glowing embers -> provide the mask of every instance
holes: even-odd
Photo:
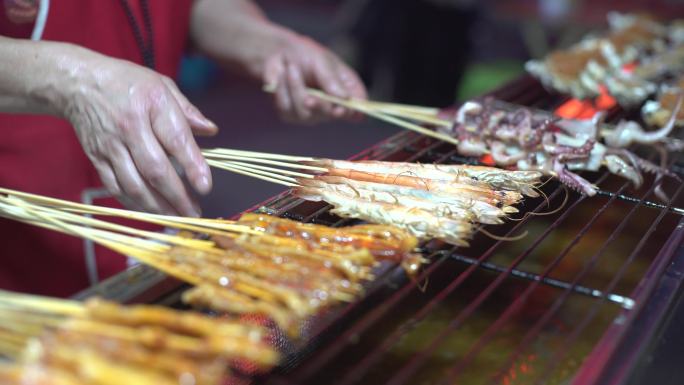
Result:
[[[565,102],[554,111],[555,115],[565,119],[588,120],[593,119],[596,114],[600,112],[604,112],[609,110],[617,105],[616,100],[607,91],[606,86],[600,86],[600,94],[593,100],[582,100],[574,98]]]

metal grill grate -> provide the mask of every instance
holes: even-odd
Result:
[[[661,241],[652,239],[656,228],[674,229],[683,211],[676,207],[655,202],[652,184],[646,183],[647,188],[634,192],[625,181],[605,173],[590,178],[602,188],[597,197],[587,198],[573,195],[561,212],[548,218],[526,215],[516,223],[501,227],[506,236],[515,235],[544,219],[541,230],[531,231],[527,238],[514,244],[477,237],[470,248],[461,250],[436,242],[424,245],[424,251],[432,263],[413,281],[396,282],[397,270],[384,270],[364,301],[349,305],[325,321],[311,336],[313,342],[281,371],[262,380],[267,384],[331,383],[337,384],[370,383],[404,384],[409,383],[555,383],[570,379],[621,309],[631,310],[638,301],[628,295],[648,268],[648,249]],[[472,159],[460,157],[453,146],[404,132],[353,158],[448,163],[477,163]],[[286,195],[268,204],[267,211],[299,220],[337,226],[349,223],[328,213],[329,205],[304,202]],[[491,95],[498,99],[551,111],[563,101],[549,95],[534,82],[523,78]],[[546,301],[541,311],[511,346],[505,357],[490,358],[491,353],[513,320],[533,308],[530,303]],[[429,327],[460,292],[472,290],[473,285],[479,289],[425,335],[425,339],[411,336],[418,330]],[[550,337],[548,332],[561,311],[577,318],[576,323]],[[563,187],[550,182],[546,187],[549,202],[559,204],[564,195]],[[607,285],[595,274],[606,260],[619,260],[618,264],[608,270]],[[526,212],[539,213],[549,210],[544,200],[531,200],[526,205]],[[635,234],[638,240],[630,250],[616,255],[615,246]],[[602,242],[590,239],[605,222],[612,224],[608,235]],[[530,354],[530,346],[543,344],[550,341],[544,351],[551,359],[541,359],[539,354]],[[549,248],[549,239],[563,231],[568,242]],[[579,253],[586,254],[579,265],[565,272],[570,257],[576,258]],[[534,267],[542,246],[550,250],[543,265]],[[454,336],[461,337],[464,343],[450,352],[443,346],[452,343]],[[491,312],[492,307],[498,309],[482,325],[478,313]],[[517,288],[517,295],[507,298],[499,292],[511,287]],[[678,203],[682,185],[677,185],[672,201]],[[612,121],[624,116],[616,110],[609,115]],[[421,293],[420,286],[429,279],[427,292]],[[628,283],[621,282],[629,272],[633,276]],[[640,270],[634,267],[634,260],[640,261]],[[385,291],[387,284],[398,286]],[[638,217],[640,226],[633,226]],[[545,295],[553,299],[538,298]]]

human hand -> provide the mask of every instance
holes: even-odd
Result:
[[[71,75],[60,84],[59,112],[72,123],[85,152],[96,168],[105,187],[125,205],[131,208],[158,213],[196,216],[200,214],[199,206],[172,165],[171,157],[177,161],[195,191],[205,194],[210,191],[212,183],[210,170],[192,135],[214,135],[217,131],[216,125],[203,116],[182,94],[172,80],[144,67],[125,61],[106,57],[84,49],[77,49],[77,53],[63,64]]]
[[[329,103],[307,93],[307,87],[319,89],[334,96],[345,99],[349,98],[366,99],[367,95],[365,87],[357,74],[333,53],[311,39],[298,35],[286,30],[278,29],[278,43],[272,53],[267,54],[263,69],[263,80],[267,87],[273,87],[275,105],[282,117],[287,120],[312,123],[331,118],[351,118],[359,116],[357,112]]]

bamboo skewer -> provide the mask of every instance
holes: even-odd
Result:
[[[16,202],[26,211],[45,221],[44,223],[39,222],[35,224],[40,226],[47,227],[86,239],[110,248],[125,255],[129,255],[166,273],[193,284],[197,284],[201,283],[198,278],[181,271],[177,268],[161,261],[165,253],[169,251],[169,246],[103,230],[88,228],[77,225],[69,224],[51,216],[33,209],[23,202]]]
[[[414,114],[419,115],[430,116],[434,117],[438,116],[440,109],[432,107],[418,106],[406,104],[384,102],[367,100],[352,99],[353,101],[366,104],[373,107],[382,109],[399,111],[403,111]]]
[[[242,169],[222,162],[207,160],[207,163],[212,166],[247,176],[253,177],[267,181],[283,185],[289,187],[295,187],[299,185],[295,181],[293,182],[282,180],[281,178],[268,176],[258,173],[252,172],[248,170]]]
[[[312,166],[300,163],[286,162],[242,155],[237,154],[233,155],[227,154],[215,154],[205,150],[203,153],[206,158],[214,160],[224,160],[247,161],[254,163],[260,163],[290,168],[294,168],[304,170],[325,172],[328,170],[322,167]],[[308,159],[313,160],[314,158]]]
[[[61,315],[79,315],[83,313],[84,309],[80,303],[73,301],[53,298],[32,296],[34,295],[22,294],[1,290],[0,291],[0,303],[9,304],[23,308],[30,309],[41,309]]]
[[[296,162],[309,161],[316,160],[312,157],[297,156],[277,154],[268,153],[242,150],[226,149],[218,148],[214,149],[204,150],[204,152],[210,153],[220,154],[237,155],[241,155],[247,157],[266,159],[279,160],[291,161]]]
[[[438,139],[458,146],[459,141],[455,138],[423,127],[418,125],[401,119],[397,117],[383,112],[368,105],[355,100],[347,100],[333,96],[316,89],[307,88],[307,92],[311,95],[328,102],[339,105],[352,110],[358,111],[378,119],[433,138]],[[267,92],[274,92],[274,88],[268,86],[263,89]],[[440,125],[446,124],[445,122],[439,121]],[[426,120],[425,115],[421,115]]]
[[[340,105],[344,107],[364,113],[376,118],[399,126],[424,135],[431,137],[456,145],[460,142],[457,139],[447,135],[439,133],[412,123],[375,111],[368,107],[359,105],[349,101],[329,95],[318,90],[312,89],[308,89],[308,92],[312,95],[326,101]]]
[[[129,234],[182,246],[191,247],[202,249],[208,249],[213,248],[214,242],[204,240],[181,237],[168,234],[141,230],[93,218],[41,207],[36,209],[44,212],[48,212],[54,217],[62,219],[68,222],[77,223],[87,226],[91,226]],[[4,200],[11,202],[12,198],[9,199],[0,197],[0,201]]]
[[[398,110],[383,108],[377,108],[370,106],[366,106],[364,107],[381,113],[399,118],[403,118],[409,120],[441,127],[449,128],[453,123],[447,120],[446,120],[432,116],[414,113],[402,110]],[[360,101],[356,103],[362,106],[365,106]]]
[[[228,164],[240,168],[251,168],[258,171],[274,172],[280,174],[284,176],[294,176],[306,178],[313,178],[313,175],[305,173],[272,167],[255,164],[253,164],[246,162],[232,161],[228,161],[223,164]],[[293,179],[287,179],[296,182],[296,179],[292,178]]]
[[[89,205],[47,197],[13,190],[0,187],[0,193],[18,197],[45,205],[62,208],[69,211],[87,214],[111,216],[137,220],[164,226],[193,231],[210,233],[216,235],[225,235],[222,231],[257,234],[261,233],[246,226],[237,224],[231,221],[201,218],[191,218],[153,214],[113,208]],[[207,229],[216,230],[211,231]]]

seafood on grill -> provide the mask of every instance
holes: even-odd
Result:
[[[555,177],[572,189],[590,196],[596,193],[597,187],[573,172],[577,170],[597,171],[603,165],[613,173],[629,180],[638,188],[643,182],[642,171],[662,175],[672,175],[667,169],[639,157],[625,148],[631,144],[638,143],[656,147],[666,147],[670,141],[667,136],[672,130],[673,118],[659,130],[647,132],[634,122],[621,122],[612,130],[605,129],[601,123],[603,115],[599,113],[591,120],[576,120],[556,118],[544,112],[521,108],[511,110],[498,107],[493,100],[488,99],[483,102],[468,101],[456,112],[453,126],[445,132],[459,139],[459,153],[468,156],[480,156],[488,154],[498,166],[515,167],[519,170],[536,170]],[[680,110],[678,104],[672,117]]]
[[[83,385],[120,383],[166,385],[186,384],[211,385],[224,383],[232,368],[245,359],[263,369],[271,368],[278,363],[280,354],[268,344],[269,331],[265,328],[225,317],[217,318],[189,311],[179,311],[152,305],[124,306],[97,299],[89,300],[82,304],[75,301],[47,299],[5,292],[0,297],[0,355],[5,355],[11,362],[0,365],[0,381],[4,384],[28,384]]]
[[[351,161],[284,155],[226,149],[203,150],[204,155],[213,166],[292,187],[295,196],[312,201],[324,201],[334,206],[332,212],[346,218],[356,218],[373,223],[397,227],[422,240],[439,239],[455,245],[466,245],[475,232],[482,229],[480,224],[500,224],[509,215],[519,211],[514,207],[526,197],[537,197],[543,174],[538,171],[512,171],[495,168],[463,165],[437,165],[365,160]],[[414,263],[409,262],[402,265],[411,273]],[[286,168],[298,169],[303,171],[291,171]],[[275,168],[269,165],[275,165],[284,169]]]
[[[0,195],[0,216],[60,231],[88,239],[137,259],[195,287],[182,294],[184,302],[203,309],[238,315],[252,315],[271,320],[291,337],[298,337],[303,321],[328,307],[353,300],[362,294],[364,283],[374,278],[372,271],[383,260],[399,263],[413,276],[425,261],[415,250],[418,240],[405,230],[381,225],[363,225],[332,229],[322,225],[306,224],[261,214],[247,214],[238,220],[166,217],[80,204],[3,189],[6,196]],[[162,223],[181,232],[175,235],[146,232],[98,219],[84,217],[83,213],[99,213]]]
[[[666,51],[642,58],[632,71],[616,71],[606,76],[605,83],[608,91],[622,106],[631,107],[641,103],[660,88],[661,94],[665,91],[672,91],[672,87],[662,82],[670,74],[681,74],[684,70],[684,44],[680,43]],[[661,117],[659,125],[663,125],[669,116]],[[676,95],[671,102],[673,105]]]
[[[667,48],[668,28],[645,16],[627,15],[612,12],[608,17],[611,30],[606,36],[587,38],[567,49],[554,51],[541,61],[534,60],[526,63],[526,70],[541,81],[546,86],[581,99],[596,97],[601,94],[601,87],[609,77],[622,71],[623,66],[643,56],[645,52],[660,52]],[[644,98],[655,90],[650,83],[643,83],[641,87],[631,89],[636,98]],[[613,87],[617,88],[623,85],[613,77]]]
[[[389,261],[400,264],[410,274],[415,274],[424,261],[420,255],[415,252],[418,242],[417,238],[394,226],[368,224],[350,226],[338,228],[299,222],[274,216],[257,213],[244,213],[237,222],[259,230],[267,234],[299,240],[308,248],[321,249],[333,252],[341,251],[346,252],[349,248],[362,249],[367,249],[376,261]]]
[[[373,225],[361,225],[338,228],[330,228],[322,225],[306,224],[262,214],[249,213],[242,216],[236,223],[258,230],[261,234],[243,234],[239,236],[212,236],[217,248],[206,250],[194,250],[177,247],[168,252],[170,260],[185,273],[198,278],[196,287],[184,293],[183,300],[187,303],[200,307],[222,312],[245,314],[261,314],[271,319],[291,336],[297,336],[303,320],[336,303],[352,301],[363,293],[363,282],[373,279],[372,269],[384,260],[400,264],[410,275],[414,275],[426,260],[416,253],[417,239],[404,230],[389,226]]]
[[[684,95],[684,76],[670,84],[665,84],[661,86],[657,100],[647,101],[642,108],[642,114],[644,121],[652,125],[659,126],[665,126],[672,115],[672,111],[678,107],[678,99],[680,95]],[[674,124],[678,126],[684,125],[684,109],[679,108]],[[682,61],[684,64],[684,57]]]
[[[541,173],[537,171],[521,171],[515,172],[487,167],[447,165],[428,165],[397,162],[363,161],[348,161],[325,159],[317,159],[306,163],[310,165],[325,168],[327,173],[309,178],[300,178],[294,191],[297,196],[314,201],[325,201],[335,207],[332,212],[345,217],[357,218],[377,223],[394,225],[406,229],[412,234],[421,239],[437,238],[455,245],[465,246],[479,224],[500,224],[507,215],[518,212],[514,206],[526,196],[536,197],[539,193],[534,189],[541,184]]]

